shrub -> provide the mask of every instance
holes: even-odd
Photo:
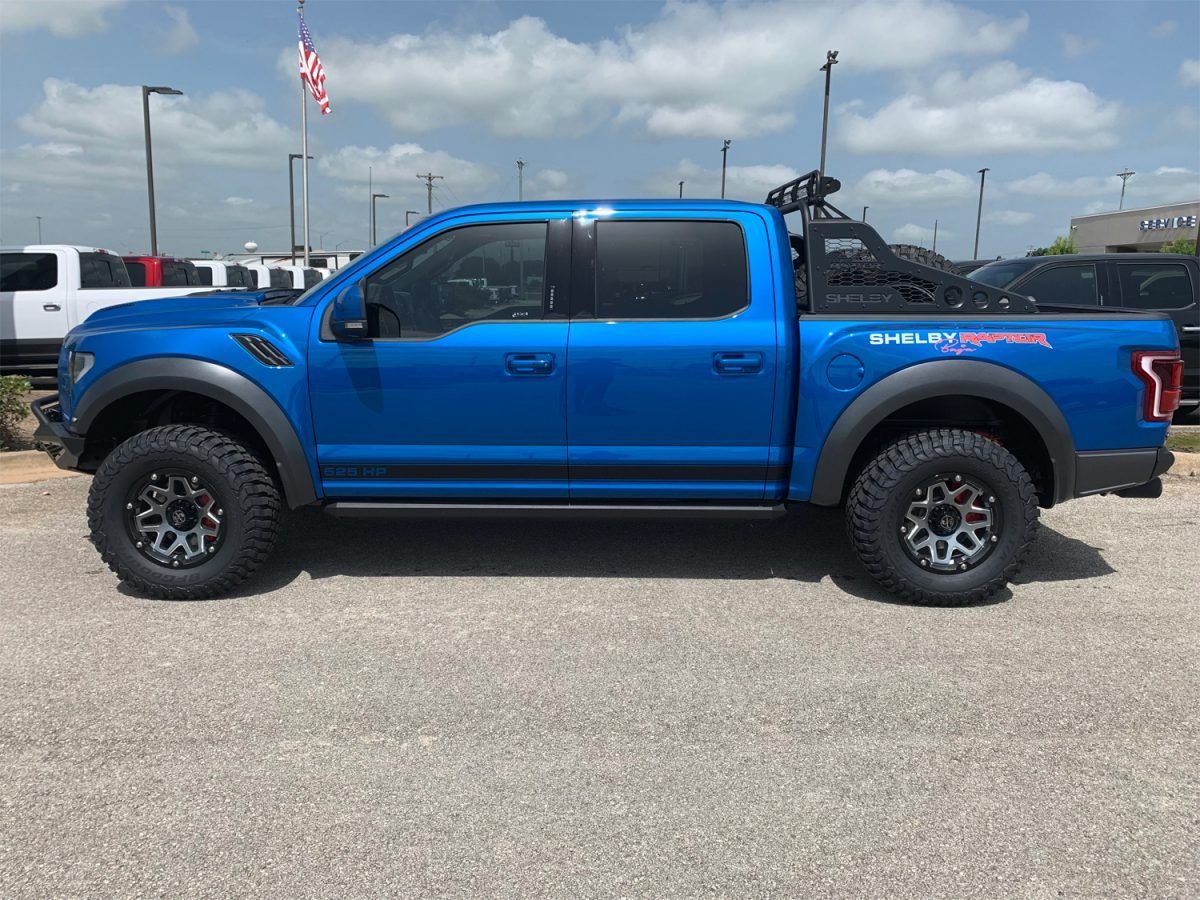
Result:
[[[29,380],[22,376],[0,376],[0,449],[12,446],[16,441],[15,428],[29,413],[26,397],[31,388]]]

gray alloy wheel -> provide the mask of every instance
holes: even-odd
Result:
[[[932,571],[945,573],[965,571],[981,563],[999,540],[1001,525],[1001,510],[995,505],[996,497],[982,480],[957,474],[938,474],[915,489],[904,512],[899,527],[906,551],[919,565]]]

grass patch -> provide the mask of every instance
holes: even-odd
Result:
[[[1200,434],[1192,433],[1172,433],[1167,436],[1166,447],[1170,450],[1174,451],[1193,452],[1200,452]]]

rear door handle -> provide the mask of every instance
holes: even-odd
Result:
[[[1182,330],[1185,333],[1195,333],[1200,332],[1200,326],[1183,326]]]
[[[508,373],[514,375],[549,375],[555,370],[555,355],[550,353],[507,353],[505,359],[505,366]]]
[[[43,305],[43,310],[49,312],[54,312],[61,311],[61,306],[57,304],[48,303]]]
[[[713,354],[713,365],[715,372],[723,374],[752,374],[762,372],[764,355],[759,352],[718,352]]]

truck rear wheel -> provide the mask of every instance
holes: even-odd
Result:
[[[142,593],[164,599],[202,599],[226,593],[257,570],[270,554],[276,538],[281,498],[275,482],[256,456],[226,435],[197,426],[173,425],[149,429],[120,444],[103,462],[92,481],[88,505],[90,536],[104,561],[121,580]]]
[[[981,602],[1003,588],[1014,577],[1028,553],[1038,525],[1038,507],[1035,487],[1021,463],[998,442],[976,433],[952,428],[919,432],[892,443],[865,466],[851,490],[847,506],[847,524],[857,555],[875,580],[901,598],[922,605],[957,606]]]

